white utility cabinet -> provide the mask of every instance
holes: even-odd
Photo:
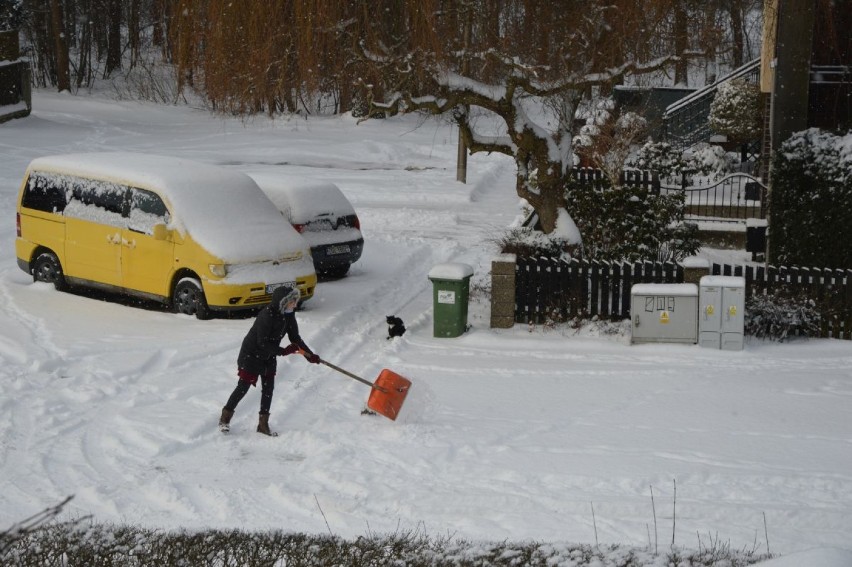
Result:
[[[728,276],[703,276],[699,282],[700,292],[699,303],[700,307],[699,318],[699,343],[701,347],[729,350],[742,350],[744,345],[745,281],[744,277]]]
[[[631,289],[632,343],[651,343],[660,342],[693,344],[697,342],[698,287],[694,284],[681,283],[683,284],[634,284]]]

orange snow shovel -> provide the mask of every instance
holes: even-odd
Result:
[[[368,381],[327,361],[320,359],[320,363],[339,372],[372,388],[367,404],[369,409],[394,421],[399,414],[411,384],[408,379],[388,369],[383,369],[374,383]],[[303,350],[300,354],[305,354]]]

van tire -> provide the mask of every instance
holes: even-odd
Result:
[[[68,286],[63,273],[62,268],[57,256],[53,252],[45,251],[38,254],[32,264],[32,273],[34,282],[40,281],[53,284],[56,290],[61,291],[65,290]]]
[[[207,320],[210,316],[210,311],[206,301],[202,286],[200,281],[194,278],[184,277],[179,280],[175,285],[172,297],[172,305],[175,312],[190,315],[194,315],[200,320]]]

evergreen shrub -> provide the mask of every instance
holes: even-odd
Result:
[[[772,186],[769,205],[770,225],[769,254],[772,262],[779,265],[793,265],[832,268],[852,268],[852,132],[842,137],[815,128],[794,134],[774,156],[772,172]]]
[[[760,138],[762,131],[762,119],[761,98],[759,86],[742,79],[734,79],[720,85],[712,102],[708,119],[709,125],[714,132],[725,135],[731,142],[744,142]]]
[[[745,308],[745,335],[782,342],[790,336],[819,336],[822,316],[816,302],[804,293],[785,288],[778,288],[765,295],[753,295],[747,298]]]
[[[627,186],[598,189],[574,182],[567,193],[567,207],[583,237],[583,254],[586,259],[604,261],[625,261],[632,262],[641,260],[678,262],[684,258],[696,254],[700,247],[697,225],[683,222],[685,207],[685,195],[681,192],[655,194],[646,188]]]

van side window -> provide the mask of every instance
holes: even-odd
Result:
[[[166,205],[158,195],[150,191],[136,188],[131,188],[130,208],[128,228],[135,231],[150,234],[152,234],[154,225],[159,224],[169,224],[170,216]]]
[[[74,182],[65,212],[66,216],[123,228],[126,224],[124,216],[128,187],[110,182],[78,178]]]
[[[22,199],[22,206],[28,208],[46,212],[61,213],[65,210],[66,202],[65,192],[60,184],[54,183],[51,177],[43,175],[37,172],[33,172],[29,177]]]

